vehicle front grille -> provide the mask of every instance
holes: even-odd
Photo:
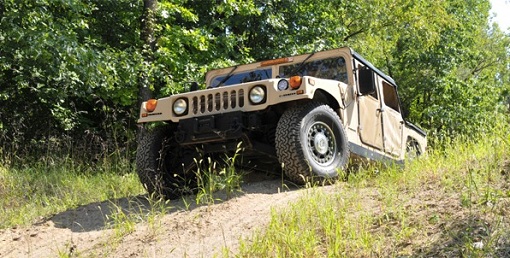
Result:
[[[237,90],[226,90],[222,92],[211,93],[192,97],[190,101],[191,103],[191,110],[194,115],[206,114],[211,113],[215,113],[219,111],[223,111],[235,109],[244,107],[245,102],[244,97],[244,89],[239,89]]]

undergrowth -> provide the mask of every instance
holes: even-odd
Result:
[[[119,164],[113,165],[105,163],[94,167],[77,164],[70,159],[63,159],[59,160],[45,160],[21,167],[10,167],[0,164],[0,228],[10,227],[31,224],[45,217],[82,205],[139,194],[143,191],[138,179],[131,169],[128,163],[123,165]]]
[[[305,191],[302,199],[283,209],[273,210],[269,225],[249,238],[241,241],[239,257],[426,257],[510,257],[510,201],[509,136],[487,136],[476,142],[463,139],[453,141],[442,148],[430,151],[427,155],[407,164],[404,169],[397,166],[371,165],[350,174],[348,180],[329,187],[310,188]]]

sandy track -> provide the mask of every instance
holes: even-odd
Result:
[[[82,257],[95,256],[106,257],[210,257],[216,254],[221,254],[223,247],[228,246],[231,251],[235,251],[239,245],[239,239],[251,236],[254,230],[261,229],[269,221],[272,208],[280,209],[286,207],[288,203],[296,200],[301,194],[301,189],[282,187],[281,180],[267,180],[259,182],[247,183],[242,186],[243,193],[224,201],[219,201],[212,205],[188,205],[195,200],[191,197],[185,200],[173,201],[164,207],[169,210],[149,223],[146,216],[154,206],[150,205],[144,196],[128,199],[126,198],[82,206],[56,215],[46,220],[41,221],[28,228],[9,229],[0,231],[0,257],[51,257],[78,254]],[[120,234],[127,226],[111,227],[112,215],[118,214],[117,209],[123,209],[125,214],[135,219],[127,220],[128,225],[135,228],[128,234]],[[136,218],[145,218],[136,223]],[[225,200],[225,196],[218,197]]]

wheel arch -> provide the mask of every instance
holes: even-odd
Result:
[[[283,102],[272,106],[273,110],[275,110],[278,114],[280,116],[288,109],[298,105],[304,105],[310,102],[317,102],[325,104],[332,108],[342,120],[343,119],[342,114],[338,112],[339,107],[340,109],[340,104],[336,98],[331,94],[327,91],[323,89],[316,89],[312,98],[301,99],[289,102]]]
[[[342,120],[343,118],[341,112],[337,112],[340,107],[340,104],[334,96],[328,92],[322,89],[317,89],[314,93],[313,99],[303,99],[290,102],[284,102],[273,106],[274,109],[277,110],[278,114],[281,116],[285,110],[297,105],[304,105],[310,102],[316,102],[323,103],[327,105],[333,109]]]
[[[328,92],[322,89],[317,89],[314,94],[313,100],[319,102],[327,104],[329,106],[334,110],[338,110],[340,108],[340,104],[336,98]]]

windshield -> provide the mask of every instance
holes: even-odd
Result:
[[[334,57],[336,58],[331,58],[319,60],[316,60],[304,63],[302,67],[297,72],[297,74],[288,74],[295,71],[300,64],[295,64],[283,66],[280,66],[279,71],[279,76],[291,76],[295,75],[306,76],[311,76],[319,78],[330,79],[339,81],[347,83],[348,78],[347,74],[347,70],[345,60],[343,57]]]
[[[222,86],[226,86],[236,84],[262,80],[272,78],[272,71],[270,67],[269,68],[250,71],[245,71],[231,74],[228,79],[225,80],[222,84]],[[221,75],[214,78],[211,83],[211,87],[215,88],[224,80],[226,75]]]

